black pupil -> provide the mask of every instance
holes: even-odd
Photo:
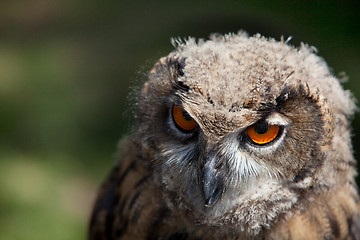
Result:
[[[184,118],[188,121],[192,120],[192,118],[187,112],[183,110],[182,113]]]
[[[269,128],[268,123],[264,121],[265,122],[261,122],[255,125],[254,128],[255,132],[259,134],[263,134],[267,132]]]

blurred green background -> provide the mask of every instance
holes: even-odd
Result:
[[[8,0],[0,2],[0,135],[2,140],[0,146],[0,239],[62,239],[85,239],[88,216],[97,188],[115,161],[114,155],[117,142],[130,128],[132,116],[130,93],[141,85],[153,63],[173,49],[169,41],[171,37],[182,37],[193,36],[205,38],[212,32],[228,33],[243,29],[252,34],[259,32],[280,40],[281,35],[293,37],[292,44],[297,45],[302,41],[314,45],[332,68],[335,75],[345,70],[350,80],[343,85],[360,99],[360,25],[359,16],[360,4],[355,1],[270,1],[264,2],[256,0],[238,1],[162,1],[38,0]],[[353,123],[355,151],[359,160],[360,128],[359,115]]]

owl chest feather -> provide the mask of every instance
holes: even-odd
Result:
[[[93,215],[92,222],[97,227],[92,229],[91,239],[275,239],[351,239],[351,227],[354,223],[355,216],[352,214],[357,211],[356,195],[352,185],[347,184],[333,191],[308,197],[301,205],[297,204],[298,198],[292,203],[281,203],[281,196],[277,196],[279,200],[270,202],[275,206],[265,205],[266,201],[255,203],[255,201],[240,205],[229,214],[217,219],[206,218],[188,205],[175,193],[167,192],[151,174],[150,169],[136,157],[123,158],[121,166],[117,167],[104,185],[102,191],[102,195],[99,199]],[[284,211],[280,211],[275,205],[284,206]],[[118,184],[113,185],[114,181]]]

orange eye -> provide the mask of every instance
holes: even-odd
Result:
[[[179,106],[175,104],[172,110],[172,114],[174,121],[176,124],[181,130],[188,131],[194,130],[197,125],[196,121],[185,111]]]
[[[266,144],[272,141],[278,136],[280,129],[281,128],[277,125],[267,125],[269,124],[265,122],[261,122],[257,124],[249,127],[250,128],[247,128],[246,132],[248,136],[254,143],[259,144],[261,145]]]

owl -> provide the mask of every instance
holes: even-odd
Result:
[[[189,38],[185,40],[173,40],[174,51],[159,60],[148,74],[148,78],[138,95],[135,126],[129,136],[120,142],[122,156],[101,188],[90,219],[89,239],[166,239],[170,240],[193,239],[360,239],[359,197],[355,181],[356,172],[351,141],[350,121],[356,108],[352,94],[341,87],[339,80],[333,76],[324,60],[316,55],[316,49],[305,44],[295,47],[290,45],[288,40],[277,41],[260,35],[249,36],[243,31],[226,35],[212,34],[209,40]]]

